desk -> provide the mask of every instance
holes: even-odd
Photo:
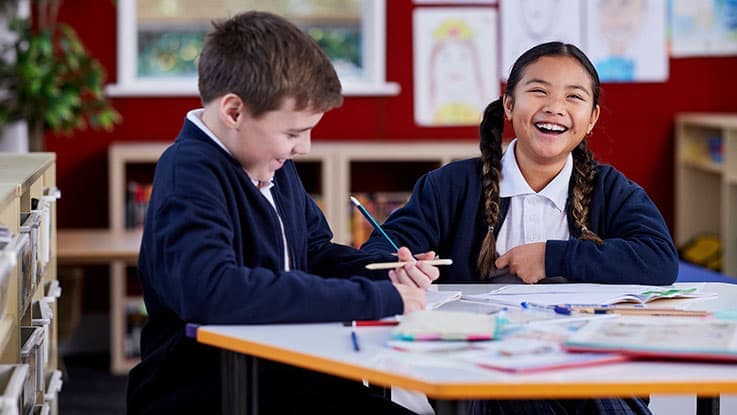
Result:
[[[640,361],[552,371],[530,374],[510,374],[486,369],[433,356],[418,356],[388,349],[383,346],[390,337],[391,327],[363,327],[359,329],[361,352],[355,352],[352,347],[349,328],[339,323],[317,324],[254,325],[232,326],[200,326],[195,337],[199,342],[223,349],[223,384],[228,385],[223,394],[224,413],[256,413],[257,402],[252,399],[252,393],[257,386],[253,369],[262,358],[355,380],[367,380],[374,385],[395,386],[422,392],[432,398],[449,401],[438,408],[439,413],[457,413],[457,400],[472,399],[526,399],[610,397],[615,396],[644,396],[650,394],[695,394],[701,398],[717,397],[722,393],[737,393],[737,367],[731,364]],[[703,286],[705,292],[718,292],[720,297],[687,303],[684,308],[715,310],[733,309],[737,303],[737,285],[718,283],[683,283],[680,287]],[[440,289],[461,290],[467,293],[487,292],[493,285],[442,285]],[[718,399],[701,399],[697,407],[698,413],[718,411]]]
[[[125,231],[117,232],[105,229],[60,229],[57,233],[57,258],[59,264],[110,264],[110,338],[111,372],[115,374],[127,374],[128,370],[139,360],[126,358],[123,349],[127,297],[126,282],[126,265],[131,265],[137,263],[142,235],[140,230]]]

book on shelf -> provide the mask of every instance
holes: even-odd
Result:
[[[152,184],[148,183],[144,184],[133,181],[129,181],[127,187],[125,212],[126,228],[129,229],[135,229],[143,227],[145,217],[152,190]]]
[[[140,347],[141,333],[142,329],[145,324],[148,317],[146,308],[143,299],[131,299],[126,305],[126,330],[124,338],[124,355],[129,358],[140,357],[141,353]]]
[[[409,198],[410,192],[375,192],[373,193],[355,193],[353,194],[377,221],[381,224],[397,209],[403,206]],[[373,229],[372,225],[353,207],[349,206],[351,217],[351,223],[352,245],[357,248],[368,239]]]
[[[727,361],[737,362],[737,322],[713,319],[704,319],[665,317],[617,317],[619,318],[593,320],[571,335],[563,345],[568,351],[599,352],[614,352],[636,357],[650,357],[692,360]]]

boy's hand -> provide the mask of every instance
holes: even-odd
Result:
[[[495,265],[499,269],[507,267],[510,273],[514,274],[526,283],[533,284],[545,278],[545,252],[546,242],[538,242],[518,246],[509,250],[495,261]]]
[[[402,267],[389,271],[389,276],[392,282],[398,284],[413,285],[420,288],[427,289],[439,276],[439,272],[438,267],[415,261],[418,260],[427,260],[435,258],[435,253],[431,251],[413,256],[410,250],[405,247],[401,247],[397,253],[399,261],[407,261],[412,263],[407,264]]]
[[[402,284],[394,282],[394,286],[398,291],[402,299],[403,305],[403,313],[405,314],[425,309],[427,303],[425,289],[417,287],[413,283],[412,285]]]

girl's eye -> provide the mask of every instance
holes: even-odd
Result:
[[[535,88],[530,90],[531,93],[540,94],[545,94],[545,92],[544,90],[539,88]]]
[[[299,137],[299,135],[297,134],[291,133],[287,133],[288,138],[293,139],[295,139]]]
[[[573,95],[568,96],[570,97],[570,98],[583,101],[584,100],[582,96],[573,94]]]

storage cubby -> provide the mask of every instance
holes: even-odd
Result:
[[[676,116],[675,199],[675,237],[677,246],[682,246],[697,235],[704,234],[712,234],[719,235],[722,247],[723,273],[732,277],[737,277],[737,200],[737,114],[684,113]]]

